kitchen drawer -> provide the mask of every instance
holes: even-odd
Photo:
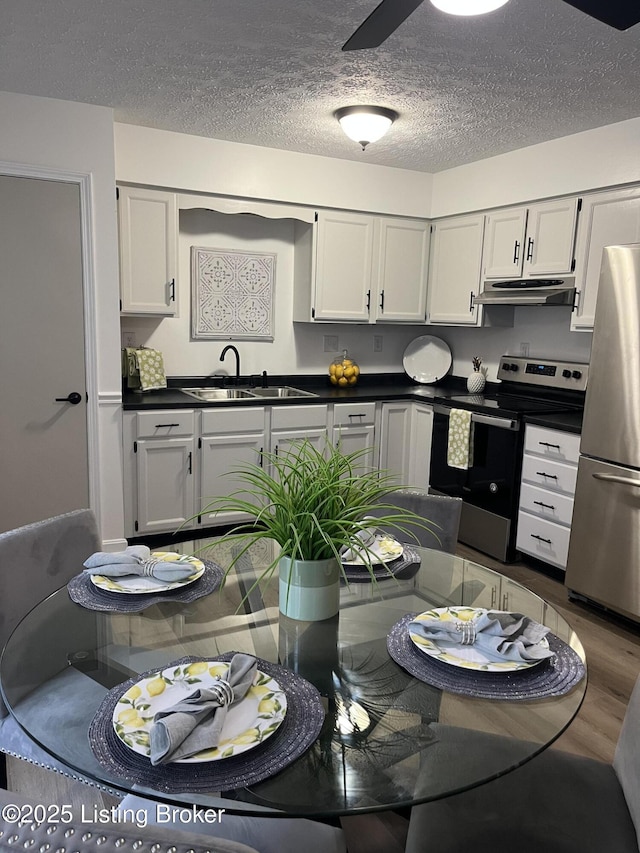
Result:
[[[579,456],[580,435],[533,425],[526,425],[525,434],[525,443],[524,448],[526,453],[532,453],[547,459],[577,464]]]
[[[545,562],[562,569],[566,568],[570,534],[570,529],[550,521],[532,516],[525,512],[520,511],[518,517],[516,548],[522,552],[533,556]]]
[[[195,412],[191,410],[156,410],[148,412],[138,412],[136,416],[136,435],[137,439],[146,438],[162,438],[193,435],[195,426]]]
[[[248,433],[263,432],[265,427],[265,407],[246,407],[234,405],[234,407],[209,409],[201,413],[201,434],[206,435],[214,435],[226,433]]]
[[[375,413],[375,402],[369,402],[367,403],[347,403],[334,405],[334,426],[355,426],[374,423]]]
[[[520,509],[551,521],[569,526],[571,525],[573,506],[573,497],[553,492],[526,483],[521,486]]]
[[[295,406],[272,406],[271,425],[272,430],[277,429],[294,429],[303,428],[322,427],[326,428],[327,422],[327,405],[297,405]]]
[[[577,476],[577,467],[573,465],[533,456],[526,454],[523,459],[522,478],[523,483],[529,483],[550,490],[562,492],[569,495],[574,495]]]

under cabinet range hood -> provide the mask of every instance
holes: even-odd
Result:
[[[484,290],[473,299],[474,304],[483,305],[573,305],[575,296],[575,280],[569,277],[564,279],[529,279],[489,282],[485,282]]]

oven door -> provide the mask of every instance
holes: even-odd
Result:
[[[513,558],[522,453],[520,423],[517,419],[473,412],[473,465],[468,469],[452,468],[447,463],[447,459],[450,407],[435,404],[431,453],[430,490],[451,496],[460,497],[464,500],[459,539],[464,542],[504,561]]]

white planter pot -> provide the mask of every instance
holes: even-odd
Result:
[[[288,557],[281,557],[279,564],[279,606],[280,612],[292,619],[307,621],[316,621],[330,618],[338,613],[340,597],[340,569],[336,558],[315,561],[307,560],[292,560]]]

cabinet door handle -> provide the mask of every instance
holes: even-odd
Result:
[[[536,474],[545,478],[557,480],[558,479],[557,475],[552,475],[545,472],[543,472],[537,471]]]
[[[181,425],[178,423],[167,423],[163,424],[161,423],[155,425],[155,429],[162,428],[167,428],[178,427]]]
[[[474,291],[471,291],[470,294],[469,306],[469,310],[470,314],[473,310],[474,306],[474,299],[475,295]]]
[[[508,611],[508,593],[504,593],[502,599],[502,610],[506,611],[507,609]]]
[[[534,242],[533,238],[529,237],[528,240],[527,245],[527,249],[526,260],[530,261],[533,257],[533,250]]]
[[[554,448],[560,450],[560,446],[559,444],[555,444],[544,441],[539,441],[538,443],[543,446],[550,448]]]
[[[513,262],[514,264],[518,262],[519,258],[520,242],[516,240],[514,243],[514,249]]]
[[[261,447],[258,453],[258,460],[259,467],[263,468],[263,447]]]
[[[383,289],[380,293],[380,302],[379,306],[382,313],[384,312],[384,291]]]
[[[491,590],[491,602],[490,606],[491,608],[495,607],[497,595],[497,589],[494,585]]]
[[[188,452],[188,465],[187,470],[189,475],[193,474],[192,473],[192,452]]]
[[[545,508],[555,511],[555,506],[547,504],[541,501],[535,500],[533,503],[542,507]]]
[[[552,540],[545,538],[542,537],[537,534],[530,534],[531,537],[540,541],[551,545],[552,544]]]
[[[366,304],[367,312],[370,312],[371,291],[370,289],[367,291],[366,300]]]
[[[362,418],[366,417],[366,413],[353,413],[348,415],[349,419],[354,418]]]
[[[174,277],[169,284],[169,301],[171,301],[175,302],[175,279]]]

